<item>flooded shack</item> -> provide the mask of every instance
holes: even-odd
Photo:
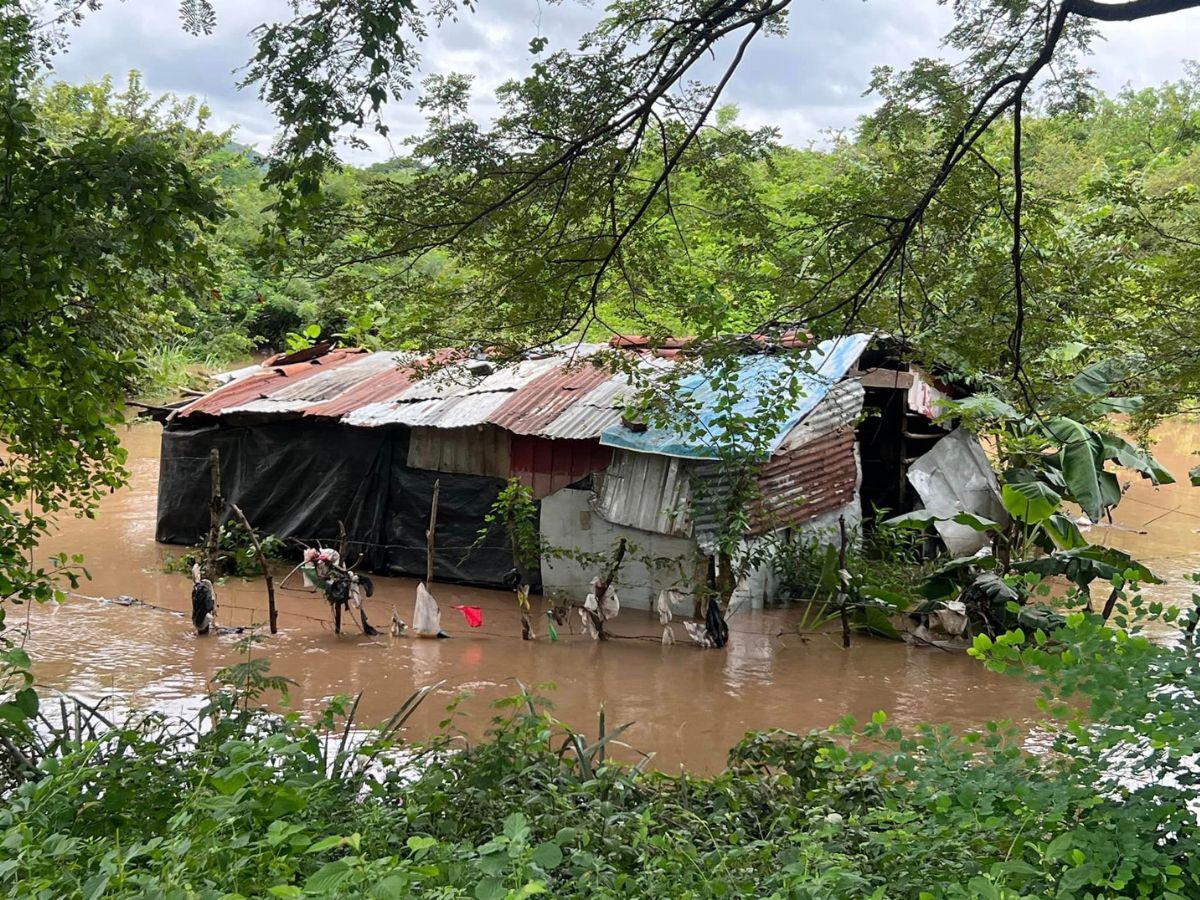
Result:
[[[840,520],[853,529],[880,509],[903,512],[921,501],[909,472],[948,432],[933,421],[941,389],[934,380],[902,360],[893,346],[866,335],[850,335],[808,346],[801,337],[785,348],[749,345],[735,382],[718,392],[700,370],[683,382],[698,428],[678,429],[631,421],[625,413],[634,391],[628,369],[612,366],[613,353],[646,367],[674,365],[684,342],[653,346],[640,338],[617,338],[606,345],[575,346],[499,366],[484,358],[441,352],[432,371],[411,353],[318,347],[231,373],[227,383],[173,412],[163,429],[156,537],[164,543],[193,544],[208,530],[209,453],[219,449],[223,492],[263,532],[311,546],[336,546],[343,526],[349,553],[380,574],[422,575],[426,568],[425,530],[435,483],[441,483],[434,579],[484,587],[502,587],[514,565],[510,540],[499,528],[486,532],[486,518],[510,478],[528,487],[537,506],[539,529],[547,544],[573,550],[561,558],[547,558],[529,577],[535,590],[581,599],[595,574],[574,559],[607,551],[622,538],[635,548],[621,572],[622,602],[647,609],[664,588],[687,593],[714,568],[721,496],[728,490],[728,467],[705,435],[719,428],[731,405],[747,414],[777,399],[779,381],[801,357],[797,390],[773,418],[769,434],[753,435],[764,456],[754,475],[760,498],[747,512],[743,546],[774,536],[836,534]],[[758,607],[773,600],[776,588],[769,564],[744,573],[733,589],[732,604]],[[975,500],[960,496],[950,500],[969,509]]]

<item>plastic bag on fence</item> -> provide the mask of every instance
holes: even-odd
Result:
[[[440,630],[440,612],[437,602],[423,582],[417,585],[413,621],[413,628],[416,634],[422,637],[436,637]]]
[[[672,620],[673,616],[671,608],[671,601],[670,592],[664,588],[659,594],[657,598],[656,607],[660,624],[665,626]]]

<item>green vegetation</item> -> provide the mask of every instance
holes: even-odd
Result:
[[[646,757],[631,763],[620,726],[585,736],[553,718],[544,702],[526,693],[503,702],[486,738],[476,743],[457,735],[453,706],[442,737],[420,745],[404,741],[399,729],[423,694],[377,730],[358,730],[353,703],[340,699],[314,723],[261,709],[264,692],[287,687],[257,658],[220,673],[218,690],[196,721],[139,715],[118,726],[106,725],[99,714],[46,704],[3,719],[3,735],[22,755],[4,754],[7,801],[0,813],[0,885],[12,897],[530,897],[994,897],[1193,897],[1200,889],[1200,864],[1194,853],[1195,754],[1200,748],[1200,663],[1190,636],[1195,617],[1182,624],[1180,648],[1150,641],[1139,629],[1146,613],[1164,625],[1174,619],[1122,589],[1116,627],[1079,610],[1054,635],[1013,633],[977,640],[973,653],[992,669],[1019,671],[1039,685],[1046,717],[1027,747],[1025,733],[1000,723],[961,736],[932,726],[903,735],[879,712],[863,728],[847,720],[825,734],[752,733],[730,751],[728,767],[715,777],[659,774]]]

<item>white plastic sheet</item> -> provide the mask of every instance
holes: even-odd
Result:
[[[436,601],[423,582],[417,585],[413,621],[413,628],[418,635],[424,637],[435,637],[440,630],[440,611]]]
[[[1003,523],[1007,521],[1007,514],[1001,502],[998,481],[977,438],[965,429],[959,428],[940,440],[908,469],[908,479],[929,511],[949,518],[963,511]],[[939,521],[934,526],[953,556],[970,556],[989,543],[985,534],[951,521]]]

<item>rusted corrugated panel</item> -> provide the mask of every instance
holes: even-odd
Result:
[[[562,412],[589,394],[592,389],[609,380],[611,373],[585,361],[577,365],[558,365],[536,377],[511,395],[489,418],[490,423],[519,434],[540,434],[545,426],[557,419]]]
[[[260,373],[248,376],[216,390],[180,409],[175,418],[183,418],[198,414],[218,416],[233,408],[270,395],[281,388],[293,386],[298,382],[318,375],[360,358],[362,351],[346,349],[333,351],[314,360],[284,366],[267,368]]]
[[[847,379],[833,386],[819,404],[792,429],[781,444],[780,451],[802,446],[822,435],[855,424],[863,408],[865,393],[863,386],[856,380]]]
[[[851,502],[857,494],[858,472],[854,430],[848,427],[824,435],[799,447],[777,453],[760,471],[757,478],[759,498],[747,511],[751,534],[758,534],[778,528],[802,523]],[[692,473],[695,494],[694,529],[697,536],[716,534],[720,526],[718,519],[728,496],[728,486],[719,463],[708,463],[697,467]]]
[[[688,536],[692,533],[689,511],[690,485],[686,463],[677,458],[619,450],[614,452],[612,461],[601,477],[596,502],[596,511],[610,522],[660,534]]]
[[[623,412],[624,397],[629,389],[627,377],[619,374],[612,376],[575,401],[551,421],[540,428],[539,433],[543,437],[585,439],[598,438],[606,429],[620,423]]]
[[[407,463],[409,467],[451,473],[488,475],[507,479],[510,475],[510,435],[502,429],[486,426],[482,427],[452,429],[419,427],[410,432]]]
[[[339,396],[326,402],[313,405],[304,411],[304,416],[334,419],[340,419],[348,414],[365,406],[395,398],[401,395],[410,387],[417,375],[416,369],[406,363],[410,355],[403,353],[394,353],[391,365],[383,368],[368,379],[349,389]]]
[[[559,362],[554,358],[522,361],[516,365],[497,369],[482,376],[472,373],[470,369],[478,364],[475,360],[444,367],[421,378],[393,399],[367,404],[346,414],[342,419],[346,424],[370,427],[389,424],[446,428],[453,428],[487,424],[492,413],[524,385],[529,383]]]
[[[289,384],[271,392],[269,396],[225,409],[224,413],[300,413],[311,414],[313,408],[339,399],[346,393],[390,369],[395,368],[397,354],[392,351],[366,354],[346,364],[330,369],[298,383]]]
[[[594,440],[552,440],[536,436],[514,435],[510,438],[511,474],[533,490],[534,497],[540,499],[607,467],[611,460],[611,452]]]

